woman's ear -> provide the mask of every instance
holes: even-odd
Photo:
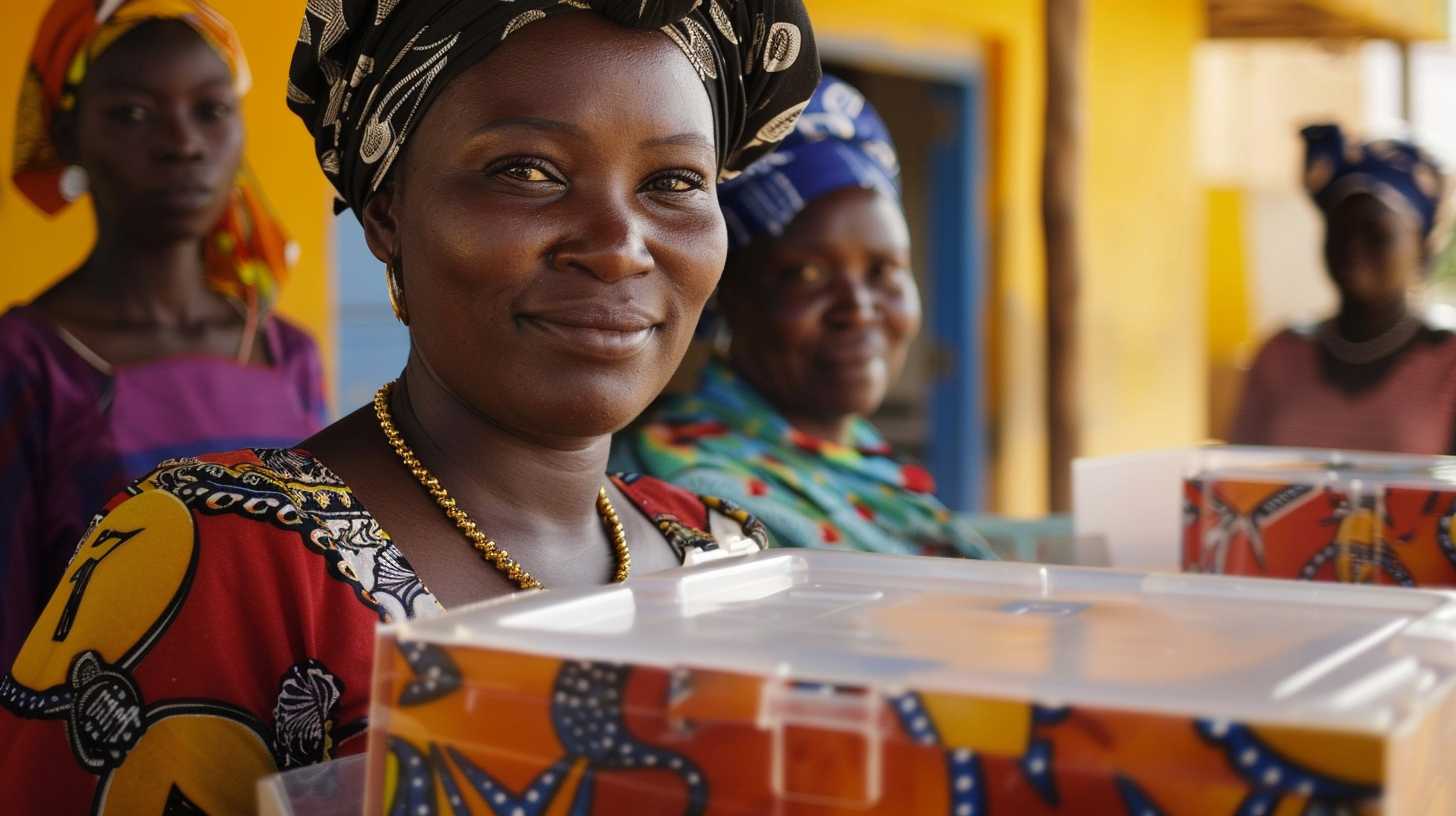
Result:
[[[400,232],[397,214],[397,207],[399,196],[397,186],[391,182],[383,187],[369,198],[364,206],[361,219],[367,244],[372,254],[383,263],[388,265],[398,261],[400,254]]]
[[[56,148],[58,156],[62,162],[69,165],[79,163],[79,148],[77,140],[77,114],[74,108],[67,110],[58,110],[51,122],[51,139]]]

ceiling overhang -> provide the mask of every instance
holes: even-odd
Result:
[[[1446,0],[1208,0],[1209,35],[1216,38],[1387,39],[1405,41],[1442,40],[1448,38],[1449,26]]]

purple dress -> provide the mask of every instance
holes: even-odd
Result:
[[[31,306],[20,306],[0,315],[0,671],[9,666],[65,568],[90,519],[110,497],[165,459],[240,448],[293,446],[322,426],[326,410],[319,353],[309,335],[279,318],[268,318],[260,327],[272,366],[246,365],[214,356],[186,355],[112,368]]]

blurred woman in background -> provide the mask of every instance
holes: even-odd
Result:
[[[45,15],[32,50],[18,110],[13,181],[32,204],[55,215],[90,192],[97,240],[81,265],[31,302],[0,315],[0,609],[0,662],[8,666],[72,555],[90,515],[126,484],[167,458],[248,445],[291,445],[320,427],[326,410],[318,349],[303,331],[268,313],[292,249],[242,165],[244,135],[239,103],[251,80],[238,37],[225,18],[192,0],[93,0],[56,0]]]
[[[767,526],[777,546],[836,547],[878,552],[989,557],[983,539],[935,498],[933,480],[921,466],[901,462],[869,421],[903,369],[910,345],[921,327],[921,304],[911,267],[909,230],[900,205],[899,164],[887,127],[859,91],[834,77],[825,77],[799,124],[779,150],[719,190],[729,228],[730,252],[717,303],[730,339],[725,357],[709,362],[694,393],[666,398],[615,443],[614,468],[640,471],[698,492],[721,496],[745,507]]]
[[[1231,438],[1234,443],[1430,454],[1456,453],[1456,334],[1427,325],[1414,296],[1425,279],[1442,237],[1442,208],[1449,186],[1436,163],[1417,146],[1403,141],[1350,142],[1336,125],[1310,127],[1302,133],[1307,146],[1306,185],[1325,219],[1325,262],[1339,296],[1339,312],[1316,326],[1286,329],[1265,344],[1250,371]]]

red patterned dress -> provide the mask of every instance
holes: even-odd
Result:
[[[305,451],[269,448],[170,461],[113,500],[91,524],[59,587],[0,687],[0,783],[9,813],[254,813],[254,786],[261,775],[363,751],[376,624],[444,612],[395,544],[339,477]],[[698,497],[648,478],[613,477],[616,486],[661,530],[684,564],[762,547],[763,531],[747,514],[725,502]]]

